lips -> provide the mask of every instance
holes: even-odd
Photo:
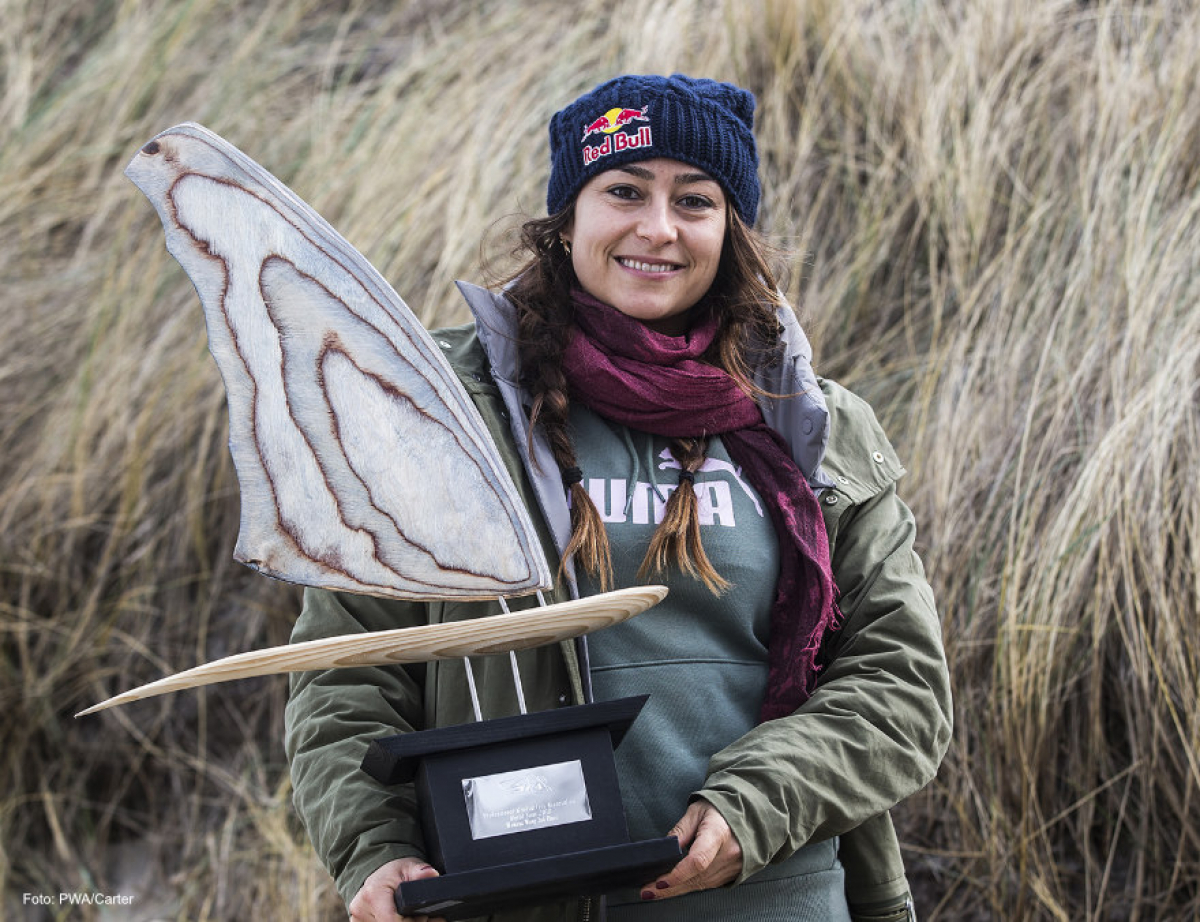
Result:
[[[683,267],[679,265],[671,262],[661,262],[657,261],[653,262],[625,257],[616,257],[617,261],[624,267],[637,271],[653,273],[665,273],[677,270]]]

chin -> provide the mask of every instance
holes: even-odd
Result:
[[[645,312],[639,313],[630,312],[628,315],[639,321],[644,325],[658,332],[673,335],[678,335],[686,331],[690,325],[690,314],[688,309],[680,311]]]

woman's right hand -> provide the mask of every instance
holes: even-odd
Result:
[[[416,916],[402,916],[396,911],[395,892],[401,882],[439,876],[438,872],[425,861],[410,857],[395,860],[383,865],[370,875],[349,905],[351,922],[438,922],[446,922],[440,917]]]

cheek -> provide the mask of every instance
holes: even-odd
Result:
[[[697,232],[693,245],[697,250],[705,254],[706,260],[715,261],[719,260],[723,249],[727,242],[726,221],[723,215],[719,218],[715,217],[702,227],[696,227]]]
[[[708,272],[715,276],[721,261],[725,241],[723,233],[719,238],[707,240],[703,250],[704,254],[703,264]]]

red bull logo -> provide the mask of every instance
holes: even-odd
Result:
[[[583,157],[585,167],[606,155],[619,151],[652,146],[652,133],[649,125],[639,127],[635,133],[617,132],[624,126],[637,121],[649,122],[646,105],[639,109],[614,107],[585,126],[581,142],[586,141],[592,134],[603,134],[602,143],[583,146]]]
[[[602,132],[608,134],[615,132],[618,128],[633,121],[649,121],[646,111],[647,107],[637,109],[614,107],[585,127],[581,143],[593,134]]]

